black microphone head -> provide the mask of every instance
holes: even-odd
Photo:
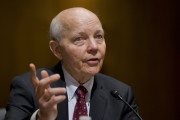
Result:
[[[111,95],[117,99],[120,99],[121,97],[119,93],[117,93],[119,92],[115,90],[111,90]]]

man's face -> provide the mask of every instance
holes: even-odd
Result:
[[[88,18],[78,18],[77,20],[69,22],[68,25],[71,25],[65,33],[63,38],[60,44],[60,47],[62,59],[62,63],[65,68],[74,78],[80,82],[85,82],[89,79],[94,75],[99,72],[103,63],[104,55],[105,57],[106,46],[104,38],[104,32],[101,25],[100,20],[95,17],[90,19]]]

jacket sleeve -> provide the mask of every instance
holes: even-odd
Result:
[[[7,112],[5,116],[5,120],[29,120],[31,116],[36,109],[35,106],[37,106],[37,103],[35,103],[35,99],[33,86],[32,85],[29,79],[29,77],[25,77],[19,76],[14,78],[11,84],[10,91],[10,97],[7,107],[6,105],[6,110]],[[29,76],[28,74],[27,76]]]

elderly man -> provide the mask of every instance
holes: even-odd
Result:
[[[116,89],[125,101],[133,107],[133,109],[137,110],[137,106],[134,101],[134,97],[131,88],[125,84],[108,76],[98,73],[102,66],[105,54],[106,48],[104,33],[101,22],[95,14],[88,10],[83,8],[70,8],[59,13],[52,21],[50,27],[50,40],[49,45],[52,52],[60,61],[55,67],[38,69],[37,72],[34,64],[30,64],[30,72],[16,77],[12,80],[10,95],[10,100],[6,108],[7,109],[6,120],[25,120],[29,119],[48,120],[78,120],[80,116],[88,115],[94,120],[132,120],[138,119],[131,109],[125,104],[111,95],[111,90]]]

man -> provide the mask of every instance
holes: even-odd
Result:
[[[10,99],[7,108],[6,120],[22,120],[26,119],[51,120],[57,119],[58,120],[72,120],[79,119],[79,116],[84,115],[88,115],[94,120],[125,120],[138,119],[134,113],[122,101],[118,100],[111,95],[111,90],[115,89],[120,93],[124,100],[125,100],[137,111],[137,106],[134,101],[134,97],[131,88],[127,85],[108,76],[98,73],[102,66],[105,54],[106,48],[104,33],[101,22],[95,14],[88,10],[83,8],[69,8],[59,13],[52,21],[50,27],[50,39],[49,46],[54,55],[61,61],[55,67],[38,69],[37,72],[34,64],[30,64],[30,73],[26,73],[22,75],[15,77],[11,84]],[[84,98],[78,98],[81,92]],[[76,92],[83,87],[83,89],[80,93]]]

